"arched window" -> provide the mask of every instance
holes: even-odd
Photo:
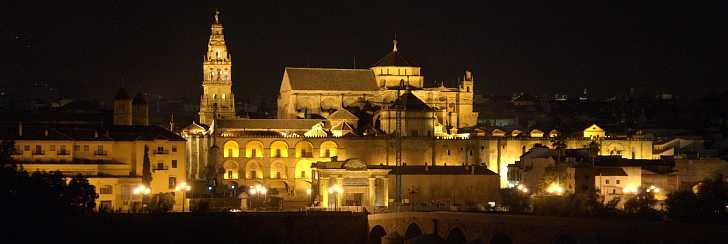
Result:
[[[309,158],[313,157],[313,146],[310,142],[306,141],[301,141],[296,144],[295,148],[296,158]]]
[[[280,157],[288,157],[288,146],[286,142],[282,141],[276,141],[270,144],[270,153],[271,157],[279,158]]]
[[[246,167],[246,178],[249,179],[261,179],[263,178],[263,174],[262,169],[260,165],[257,161],[252,160],[247,162]]]
[[[223,165],[224,169],[224,173],[223,178],[227,180],[232,180],[237,179],[239,178],[238,173],[239,168],[238,167],[238,163],[237,163],[233,161],[226,161]]]
[[[258,141],[250,141],[246,143],[245,150],[245,157],[252,158],[259,158],[263,157],[263,146],[262,142]]]
[[[301,160],[296,163],[295,170],[295,178],[300,179],[307,179],[311,178],[311,162],[307,160]]]
[[[320,156],[318,157],[324,158],[328,158],[333,157],[337,155],[337,145],[335,142],[331,141],[324,141],[320,146]]]
[[[220,49],[216,50],[216,58],[219,59],[220,59],[220,50],[218,50]]]
[[[229,141],[225,142],[224,147],[224,151],[223,153],[225,158],[230,157],[239,157],[239,146],[237,142],[230,140],[232,141]]]
[[[279,161],[271,163],[270,174],[270,178],[275,179],[285,179],[287,178],[286,171],[285,167],[283,163]]]

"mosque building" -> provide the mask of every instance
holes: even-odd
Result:
[[[276,119],[249,119],[236,117],[232,92],[231,57],[226,48],[220,17],[216,12],[212,25],[208,48],[203,65],[204,74],[200,104],[199,120],[184,128],[181,134],[186,139],[187,175],[222,190],[262,185],[277,192],[287,206],[342,206],[385,207],[398,200],[404,203],[443,201],[453,204],[475,203],[480,205],[495,201],[498,188],[506,186],[508,165],[520,160],[521,155],[536,145],[551,145],[555,137],[563,138],[555,128],[532,128],[526,131],[478,127],[473,103],[475,80],[472,72],[466,70],[454,88],[444,86],[426,87],[422,68],[403,57],[395,40],[391,51],[368,69],[310,68],[288,67],[284,69],[279,92]],[[610,138],[596,124],[586,129],[583,136],[565,138],[567,148],[585,148],[595,141],[601,145],[600,153],[636,159],[658,159],[660,152],[653,153],[653,140],[636,138]]]

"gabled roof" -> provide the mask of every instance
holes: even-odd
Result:
[[[425,111],[430,111],[434,110],[411,92],[406,91],[403,95],[399,96],[393,103],[391,107],[395,109],[404,109],[410,111],[418,111],[416,110]]]
[[[415,64],[410,62],[401,56],[398,51],[397,52],[396,50],[389,53],[383,57],[373,65],[374,67],[381,66],[391,66],[412,67],[417,67]]]
[[[332,127],[331,130],[344,131],[354,131],[353,127],[346,122],[342,122]]]
[[[339,91],[377,91],[379,88],[376,83],[373,71],[366,69],[342,69],[320,68],[298,68],[286,67],[284,76],[289,84],[282,84],[292,90],[316,90]]]
[[[355,115],[346,109],[339,109],[327,117],[327,119],[332,120],[359,120],[359,118]]]

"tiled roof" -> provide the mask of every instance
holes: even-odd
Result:
[[[359,120],[359,118],[346,109],[340,109],[338,110],[330,115],[329,115],[327,119],[332,120]]]
[[[366,69],[340,69],[318,68],[294,68],[288,67],[284,70],[287,73],[290,84],[292,90],[318,90],[341,91],[374,91],[379,90],[376,84],[373,71]]]
[[[20,134],[18,125],[3,125],[0,129],[0,138],[4,138],[16,140],[91,140],[95,141],[108,140],[128,141],[139,140],[152,140],[157,139],[177,141],[184,141],[184,138],[164,128],[157,126],[107,126],[85,125],[28,125],[24,124],[22,127],[22,135]]]
[[[416,67],[416,65],[415,64],[410,62],[401,56],[398,51],[392,51],[386,55],[373,65],[374,67],[379,66],[399,66],[412,67]]]
[[[497,175],[497,174],[483,166],[402,166],[398,167],[390,166],[377,166],[369,165],[368,168],[391,168],[390,174],[415,175],[484,175]],[[473,167],[474,169],[469,168]]]
[[[627,176],[626,172],[621,168],[619,167],[597,167],[596,170],[595,175],[606,176]]]
[[[399,109],[403,108],[407,110],[417,110],[432,111],[432,108],[430,107],[412,93],[407,91],[393,102],[392,108]]]
[[[308,130],[318,123],[322,122],[324,120],[312,119],[233,119],[229,120],[216,120],[215,123],[217,128],[230,129],[238,129],[261,130]]]

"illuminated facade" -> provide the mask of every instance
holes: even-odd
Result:
[[[234,95],[232,91],[231,57],[227,50],[224,37],[222,23],[220,19],[219,12],[216,12],[214,18],[211,28],[211,32],[206,53],[203,64],[203,77],[202,86],[203,92],[200,99],[200,108],[199,115],[200,123],[205,124],[210,124],[213,119],[235,118],[235,108]]]
[[[204,180],[221,190],[238,189],[245,186],[261,185],[276,190],[277,196],[284,199],[286,207],[306,207],[315,197],[324,207],[332,204],[324,190],[339,183],[359,193],[362,206],[386,207],[392,199],[394,181],[390,169],[399,161],[404,165],[426,169],[430,167],[484,169],[473,174],[468,182],[475,184],[489,183],[482,190],[507,186],[508,165],[516,163],[524,153],[538,144],[550,146],[561,133],[553,128],[530,128],[526,130],[476,127],[477,113],[473,111],[474,77],[468,70],[461,78],[457,88],[437,87],[425,88],[421,68],[401,58],[396,42],[393,50],[369,69],[285,68],[278,97],[278,119],[243,119],[230,114],[210,116],[210,111],[218,111],[205,98],[200,102],[200,123],[195,122],[183,129],[181,134],[187,141],[187,174],[191,179]],[[567,148],[586,148],[597,145],[600,155],[618,155],[624,158],[653,159],[663,155],[653,153],[653,140],[636,138],[611,138],[600,128],[598,136],[592,136],[592,126],[583,131],[585,136],[568,137],[563,140]],[[487,193],[463,194],[479,201],[486,199]],[[223,76],[225,90],[216,94],[230,94],[230,81]],[[203,82],[203,98],[217,93],[207,91],[208,77]],[[214,46],[209,44],[207,57],[217,57]],[[365,170],[353,170],[351,161],[364,165]],[[230,73],[229,64],[221,68],[225,75]],[[426,184],[422,175],[414,184]],[[214,81],[217,71],[206,74]],[[377,108],[366,111],[367,104]],[[318,191],[318,195],[313,197],[308,193]],[[442,197],[434,193],[431,197]]]
[[[435,87],[425,87],[421,67],[411,63],[401,56],[395,39],[394,49],[368,69],[295,68],[291,67],[285,68],[278,98],[278,118],[286,119],[305,118],[315,115],[325,118],[334,112],[343,108],[355,106],[362,106],[367,103],[382,107],[390,105],[402,95],[406,89],[433,110],[436,125],[445,128],[464,128],[476,126],[478,113],[473,111],[474,79],[472,72],[468,71],[460,78],[456,88],[448,88],[442,84]]]
[[[2,138],[15,140],[15,148],[12,158],[28,172],[41,171],[60,171],[64,176],[71,177],[79,174],[85,176],[95,188],[99,197],[96,202],[97,207],[111,211],[129,211],[134,208],[139,209],[143,196],[133,194],[133,189],[142,184],[142,173],[145,148],[147,148],[152,170],[151,194],[175,191],[176,185],[186,181],[185,140],[178,135],[160,127],[141,124],[131,126],[130,122],[141,123],[148,121],[145,117],[146,107],[142,97],[138,97],[133,105],[126,92],[121,90],[115,99],[114,126],[99,126],[91,124],[52,124],[44,123],[38,124],[18,122],[15,128],[4,128]],[[174,210],[179,212],[182,208],[182,194],[176,194]],[[142,111],[133,120],[130,112]],[[138,107],[132,110],[132,106]]]

